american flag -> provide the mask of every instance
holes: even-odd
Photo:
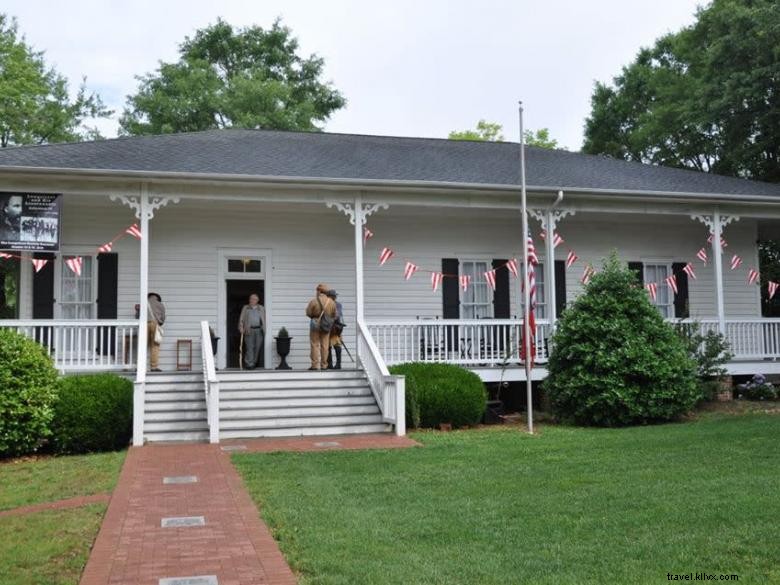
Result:
[[[650,283],[645,285],[645,288],[648,292],[653,301],[656,301],[657,297],[657,286],[659,286],[655,283]]]
[[[71,271],[75,273],[77,276],[81,276],[83,261],[82,257],[72,257],[65,260],[65,263]]]
[[[460,285],[463,291],[466,292],[470,283],[471,279],[471,275],[461,275],[460,278]]]
[[[140,240],[142,238],[142,234],[140,229],[138,225],[134,224],[125,229],[125,233],[130,235]]]
[[[700,260],[706,265],[708,261],[708,257],[707,253],[706,248],[702,248],[697,252],[696,257]]]
[[[768,298],[771,300],[775,295],[777,291],[780,287],[780,283],[779,283],[772,281],[768,282]]]
[[[574,251],[573,250],[569,250],[566,261],[566,267],[567,269],[571,267],[578,259],[578,257]]]
[[[496,289],[496,270],[494,269],[488,271],[484,273],[485,278],[489,286],[494,290]]]
[[[678,293],[677,280],[675,274],[668,276],[665,280],[666,283],[672,291],[676,294]]]
[[[374,236],[374,233],[366,227],[364,227],[364,237],[363,241],[364,245],[370,238]]]
[[[405,267],[404,272],[404,276],[405,280],[409,280],[412,276],[418,269],[418,266],[411,262],[407,261]]]
[[[99,247],[98,250],[101,253],[108,253],[112,251],[113,243],[114,242],[109,242]]]
[[[34,267],[34,269],[36,273],[43,269],[46,264],[48,263],[48,259],[31,259],[32,263]]]
[[[516,279],[518,276],[518,263],[517,259],[514,258],[507,261],[506,265],[508,269],[513,275]]]
[[[583,273],[580,279],[580,281],[583,285],[587,285],[592,277],[595,273],[595,269],[591,265],[587,265],[584,269]]]
[[[684,272],[689,276],[695,280],[697,278],[696,277],[692,263],[688,263],[683,269]]]
[[[758,280],[760,275],[758,271],[756,269],[752,268],[751,268],[748,273],[747,283],[750,284],[755,284]]]
[[[527,240],[528,254],[528,260],[529,264],[538,264],[538,259],[533,241],[530,232],[529,232]]]
[[[743,261],[742,260],[738,255],[734,254],[732,257],[730,264],[731,270],[735,270],[736,269],[741,265]]]
[[[6,259],[10,258],[14,258],[12,254],[0,252],[0,258]]]
[[[431,272],[431,284],[433,292],[436,292],[443,279],[443,273],[439,272]]]
[[[379,265],[381,266],[385,264],[394,254],[393,250],[386,247],[382,249],[379,258]]]

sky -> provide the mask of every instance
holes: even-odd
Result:
[[[115,136],[126,97],[137,89],[136,76],[154,71],[161,61],[176,61],[178,44],[187,36],[221,18],[236,26],[270,26],[277,16],[294,31],[302,55],[317,54],[325,59],[325,78],[345,95],[349,103],[326,123],[325,130],[333,132],[446,138],[450,131],[473,128],[480,119],[502,123],[506,140],[519,140],[517,101],[523,102],[526,129],[548,128],[561,145],[573,151],[581,147],[584,122],[590,111],[590,98],[595,81],[609,82],[645,46],[650,46],[657,37],[692,23],[701,0],[479,0],[393,0],[388,2],[291,0],[187,0],[69,0],[3,0],[0,11],[15,17],[28,43],[45,52],[45,59],[76,86],[86,76],[88,89],[96,91],[116,114],[97,124],[105,136]]]

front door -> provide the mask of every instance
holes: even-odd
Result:
[[[238,280],[226,279],[225,283],[226,287],[226,321],[225,325],[226,337],[226,368],[240,368],[239,358],[240,354],[241,336],[238,330],[238,323],[241,311],[244,305],[248,304],[249,295],[255,293],[259,296],[261,305],[265,306],[265,280],[250,280],[244,279]],[[259,368],[265,368],[265,352],[261,350],[257,366]]]

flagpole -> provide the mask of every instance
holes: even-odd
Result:
[[[533,420],[531,366],[531,342],[532,332],[527,330],[530,319],[530,291],[528,271],[529,262],[528,249],[528,224],[525,166],[525,144],[522,101],[519,101],[520,157],[521,191],[522,225],[523,265],[523,329],[522,342],[525,346],[525,358],[524,363],[526,378],[527,410],[527,425],[529,434],[533,434]],[[552,233],[547,236],[552,238]]]

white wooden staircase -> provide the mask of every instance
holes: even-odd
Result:
[[[228,371],[216,372],[219,388],[219,439],[392,432],[392,425],[384,421],[365,372],[358,370],[335,370],[319,372],[301,371]],[[144,439],[149,442],[170,441],[204,441],[210,439],[202,373],[182,373],[151,373],[147,375],[145,393]]]

